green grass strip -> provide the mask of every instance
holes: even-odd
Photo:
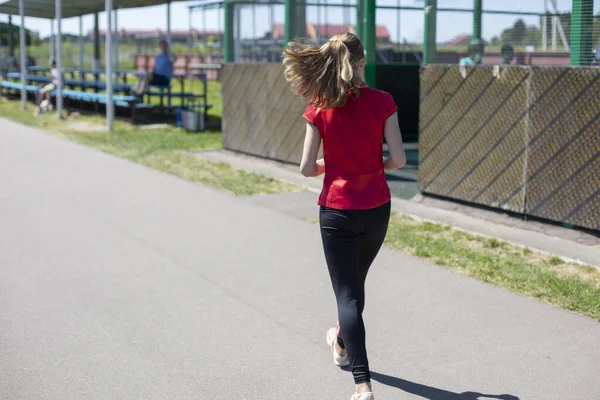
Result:
[[[386,244],[390,247],[427,260],[455,271],[504,288],[514,292],[530,296],[551,304],[573,311],[600,321],[600,270],[594,267],[565,262],[560,257],[544,255],[498,240],[453,230],[448,226],[416,220],[404,215],[394,215],[390,224]]]

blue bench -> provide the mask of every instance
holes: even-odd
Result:
[[[87,89],[91,89],[103,91],[106,90],[106,83],[103,81],[91,81],[85,80],[65,79],[63,83],[65,87],[78,87],[83,90]],[[113,91],[120,93],[129,93],[133,89],[133,85],[120,83],[113,83]],[[48,76],[40,75],[27,75],[26,80],[31,82],[46,83],[50,83],[52,79]],[[20,73],[15,72],[5,75],[10,79],[20,80]]]
[[[72,101],[79,101],[81,106],[84,103],[95,105],[96,110],[100,104],[106,105],[107,99],[107,95],[103,93],[97,93],[63,89],[62,92],[64,99]],[[154,107],[149,104],[139,103],[137,97],[133,96],[113,95],[112,97],[115,107],[130,109],[132,122],[135,121],[136,114],[136,110],[149,110]],[[22,84],[18,82],[4,81],[0,81],[0,89],[15,91],[20,91],[22,87]],[[28,93],[38,94],[40,92],[41,88],[35,85],[25,85],[25,88]],[[51,97],[56,97],[57,91],[55,90],[51,92]]]
[[[70,90],[63,90],[63,97],[68,99],[90,103],[106,104],[107,100],[107,94],[85,92]],[[133,96],[113,95],[112,97],[114,105],[118,107],[132,108],[148,108],[153,106],[142,103],[138,103],[137,97]],[[56,91],[52,91],[52,96],[56,96]]]
[[[6,81],[0,81],[0,88],[11,90],[16,90],[20,91],[22,87],[21,83]],[[37,94],[41,90],[38,86],[32,85],[25,85],[25,90],[29,93],[33,93]]]

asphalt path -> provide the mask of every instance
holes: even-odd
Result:
[[[0,119],[0,400],[93,399],[209,399],[348,400],[353,390],[351,374],[334,367],[325,342],[325,331],[336,322],[334,301],[316,225],[280,210],[287,202],[306,201],[307,193],[247,199],[215,191],[64,140],[38,130]],[[594,400],[600,398],[600,324],[592,320],[492,286],[385,248],[372,268],[368,283],[365,315],[369,353],[377,399],[485,399]]]

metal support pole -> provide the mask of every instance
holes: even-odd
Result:
[[[364,0],[356,0],[356,35],[362,40],[364,37]]]
[[[366,83],[373,88],[376,87],[376,29],[376,0],[364,0],[364,11],[365,21],[363,29],[364,29],[364,37],[363,41],[364,45],[366,63],[365,74]]]
[[[234,10],[235,20],[234,27],[235,25],[234,44],[234,61],[238,63],[241,61],[242,46],[241,45],[241,5],[236,4]]]
[[[219,36],[220,34],[219,41],[219,45],[221,53],[224,57],[224,33],[221,28],[223,24],[225,16],[224,15],[223,8],[219,7],[217,11],[217,19],[218,23],[217,30]]]
[[[343,0],[343,6],[344,4],[343,13],[343,19],[344,31],[348,31],[348,30],[350,23],[350,10],[349,6],[350,4],[348,0]]]
[[[306,31],[307,33],[306,26],[306,0],[296,0],[296,14],[295,12],[296,26],[295,37],[302,38],[306,37]]]
[[[99,69],[100,67],[100,46],[99,23],[99,14],[97,13],[95,14],[94,15],[94,54],[93,69]]]
[[[276,40],[274,36],[274,32],[275,16],[274,4],[270,4],[269,9],[269,24],[271,31],[271,38],[272,44],[269,52],[270,56],[268,57],[270,57],[269,61],[274,63],[277,59],[272,59],[272,55],[274,52],[277,46]]]
[[[223,38],[224,46],[224,60],[226,63],[230,63],[234,61],[234,4],[229,0],[225,0],[224,5],[224,40]]]
[[[401,50],[401,12],[400,8],[401,4],[401,0],[397,0],[397,4],[398,8],[396,11],[396,21],[397,27],[396,25],[397,32],[396,30],[397,42],[397,52],[400,52]],[[394,61],[397,61],[395,56]]]
[[[542,18],[542,49],[543,51],[547,51],[547,22],[548,4],[547,5],[548,0],[544,0],[544,4],[543,11],[544,15]]]
[[[85,61],[84,56],[84,46],[83,25],[83,18],[81,15],[79,18],[79,67],[82,71],[85,67],[84,62]]]
[[[14,39],[13,32],[12,15],[9,14],[8,19],[8,37],[9,55],[10,57],[14,57]]]
[[[566,51],[570,51],[570,46],[567,39],[560,17],[556,17],[557,19],[557,28],[560,35],[563,46]],[[554,8],[554,13],[557,14],[559,13],[557,5],[557,0],[551,0],[553,8]]]
[[[208,32],[206,18],[206,10],[203,10],[202,17],[203,41],[204,47],[206,47],[208,43],[207,32]]]
[[[573,0],[572,9],[571,34],[571,50],[570,57],[571,65],[578,66],[589,65],[592,58],[593,9],[594,7],[594,0]]]
[[[0,25],[0,56],[2,56],[4,52],[3,49],[2,39],[3,35],[2,25]]]
[[[51,27],[50,25],[50,30],[49,51],[49,58],[51,59],[55,59],[56,57],[55,45],[56,41],[56,37],[54,27],[54,19],[50,20]]]
[[[256,5],[252,4],[251,8],[252,14],[252,47],[251,56],[252,60],[258,62],[258,54],[256,54]]]
[[[21,89],[21,105],[23,110],[26,110],[27,93],[25,88],[26,84],[26,59],[25,55],[26,51],[25,28],[24,27],[25,23],[24,10],[24,0],[19,0],[19,8],[20,20],[21,20],[19,33],[20,37],[20,65]],[[12,37],[12,30],[10,33]]]
[[[321,10],[322,6],[321,4],[321,0],[317,0],[317,17],[316,15],[317,21],[316,26],[316,30],[315,34],[316,34],[317,43],[320,47],[321,43]]]
[[[188,53],[190,53],[191,55],[193,43],[193,38],[192,25],[193,27],[192,18],[192,11],[190,10],[188,10],[188,29],[189,33],[188,42]]]
[[[482,43],[482,0],[474,0],[473,17],[473,34],[471,44],[477,45]]]
[[[322,36],[325,36],[325,43],[329,38],[329,28],[328,21],[329,23],[328,14],[329,9],[328,4],[328,0],[324,0],[324,22],[323,26],[324,28]],[[364,12],[364,1],[363,3],[363,14]]]
[[[112,47],[112,20],[111,16],[112,12],[112,0],[105,0],[105,10],[107,21],[107,27],[105,35],[106,76],[106,94],[107,98],[106,103],[106,114],[107,130],[112,132],[114,123],[113,87],[112,54],[114,54],[110,50]]]
[[[558,17],[554,16],[552,18],[552,51],[555,52],[556,52],[557,48],[557,29]]]
[[[119,43],[120,39],[119,36],[118,13],[118,9],[115,8],[114,13],[114,41],[113,45],[114,55],[114,64],[115,72],[118,72],[120,67],[119,64]]]
[[[297,7],[297,0],[284,0],[285,12],[285,46],[286,48],[288,43],[293,41],[297,34],[297,21],[296,17]]]
[[[424,12],[425,16],[424,27],[424,41],[423,60],[423,64],[431,64],[435,63],[436,55],[437,51],[436,47],[437,21],[437,0],[425,0],[425,5]]]
[[[167,22],[167,30],[166,35],[167,35],[166,39],[170,49],[171,47],[171,2],[167,2],[166,6],[167,8],[167,16],[166,14]]]
[[[55,5],[55,10],[57,23],[56,50],[56,66],[58,73],[56,88],[56,109],[58,118],[62,120],[63,112],[63,98],[62,94],[63,86],[62,40],[62,0],[56,0]]]

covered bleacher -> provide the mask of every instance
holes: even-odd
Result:
[[[106,113],[108,130],[112,130],[115,111],[122,115],[128,115],[134,122],[141,114],[146,118],[155,115],[173,117],[180,107],[200,111],[202,119],[201,126],[205,126],[206,111],[212,107],[207,101],[207,79],[205,74],[190,73],[174,75],[170,85],[150,85],[144,93],[139,94],[135,93],[135,81],[146,77],[146,72],[120,70],[114,68],[113,51],[105,51],[105,68],[83,69],[83,56],[79,68],[63,68],[62,55],[62,36],[61,19],[105,12],[107,28],[104,47],[111,50],[119,45],[113,41],[112,12],[118,12],[113,6],[112,0],[89,0],[85,2],[77,0],[0,0],[0,14],[20,15],[21,23],[21,39],[24,35],[25,17],[56,19],[58,28],[56,39],[56,66],[59,71],[56,88],[51,94],[58,117],[62,118],[64,106],[69,107]],[[42,66],[26,67],[25,56],[25,40],[20,40],[21,51],[20,72],[9,72],[2,75],[0,81],[0,95],[17,96],[20,92],[23,109],[27,107],[27,99],[35,100],[42,86],[51,82],[50,68]],[[167,12],[167,29],[166,40],[170,45],[171,20],[170,1],[162,0],[119,0],[118,9],[143,7],[166,4]],[[200,91],[193,91],[194,85],[190,84],[187,91],[185,81],[193,83],[194,79],[201,82]],[[84,35],[80,31],[80,39]]]

